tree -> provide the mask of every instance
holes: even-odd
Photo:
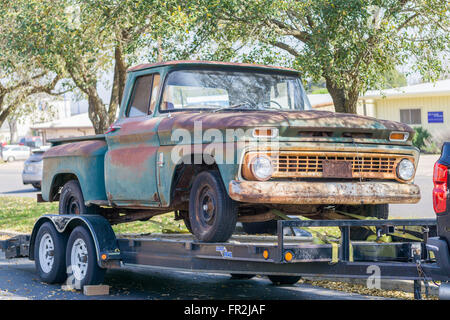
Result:
[[[0,81],[0,128],[7,118],[14,113],[23,103],[26,99],[33,95],[40,93],[45,93],[55,95],[61,94],[53,91],[59,81],[59,77],[55,76],[51,76],[48,72],[34,71],[36,72],[21,72],[29,69],[29,65],[26,63],[18,63],[15,65],[16,71],[11,71],[9,67],[5,66],[4,61],[0,61],[0,78],[4,81]]]
[[[382,89],[396,88],[406,86],[407,84],[407,80],[405,75],[394,68],[386,71],[384,75],[385,84]]]
[[[30,57],[39,61],[39,63],[63,78],[70,78],[73,83],[87,98],[89,106],[88,112],[96,133],[103,133],[115,119],[122,97],[128,64],[139,59],[140,51],[150,47],[152,43],[162,44],[162,37],[167,37],[183,28],[183,19],[187,18],[176,5],[177,1],[125,0],[19,0],[3,5],[8,15],[4,22],[10,26],[4,36],[12,49],[19,53],[23,59]],[[106,103],[102,100],[98,91],[98,84],[103,74],[114,69],[110,100]],[[157,50],[162,55],[162,49]]]
[[[251,45],[258,43],[268,44],[290,54],[293,58],[292,65],[313,81],[319,81],[322,76],[325,80],[328,91],[332,97],[337,112],[355,113],[359,94],[370,88],[383,88],[387,82],[384,75],[395,67],[412,59],[414,63],[413,70],[420,72],[427,80],[436,80],[442,71],[442,60],[448,59],[450,39],[449,35],[450,15],[448,2],[440,0],[300,0],[199,0],[198,9],[206,13],[204,19],[209,18],[216,22],[209,25],[211,33],[227,38],[231,35]]]

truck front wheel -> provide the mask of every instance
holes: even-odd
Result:
[[[190,194],[189,213],[190,224],[193,233],[197,239],[206,242],[223,242],[228,240],[231,236],[235,229],[237,220],[237,205],[228,195],[219,174],[215,171],[204,171],[197,175],[193,183]]]
[[[59,214],[96,214],[94,206],[87,207],[84,202],[84,199],[81,188],[77,180],[71,180],[65,183],[61,191],[59,202]]]

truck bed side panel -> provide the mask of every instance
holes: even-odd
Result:
[[[85,201],[98,200],[107,200],[105,188],[104,175],[104,157],[107,150],[107,146],[105,140],[89,140],[72,143],[59,145],[51,148],[44,154],[44,162],[42,188],[42,196],[45,201],[49,201],[51,189],[54,182],[58,175],[63,174],[72,174],[76,176],[80,184]]]

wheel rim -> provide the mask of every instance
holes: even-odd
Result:
[[[216,214],[216,207],[217,209],[215,197],[210,188],[208,187],[203,188],[203,189],[200,194],[199,200],[200,208],[199,207],[200,213],[200,219],[203,225],[207,225],[209,226],[213,225],[215,220]]]
[[[49,273],[52,269],[54,262],[54,243],[52,238],[50,234],[49,233],[45,233],[42,237],[40,241],[39,250],[39,260],[40,266],[43,272],[45,273]]]
[[[73,214],[78,215],[80,214],[80,207],[78,202],[76,198],[72,197],[71,196],[68,200],[66,208],[66,212],[69,214]]]
[[[86,276],[88,265],[88,253],[87,249],[86,244],[82,238],[77,238],[73,244],[71,251],[71,262],[72,272],[75,279],[81,282]]]

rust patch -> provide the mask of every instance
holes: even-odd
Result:
[[[237,201],[251,203],[288,204],[346,204],[350,205],[367,204],[402,203],[417,203],[420,199],[420,190],[418,186],[413,184],[405,184],[394,182],[310,182],[306,181],[292,182],[268,182],[238,181],[232,180],[229,185],[229,194],[232,199]]]
[[[101,152],[103,148],[106,148],[106,142],[102,140],[93,140],[89,141],[84,141],[72,143],[65,144],[53,147],[44,153],[43,158],[57,157],[68,156],[80,156],[85,157],[93,155],[97,152]]]
[[[150,157],[156,153],[158,147],[151,147],[144,145],[139,145],[135,147],[123,148],[112,150],[108,152],[112,165],[128,167],[132,169],[142,169],[142,167]]]

